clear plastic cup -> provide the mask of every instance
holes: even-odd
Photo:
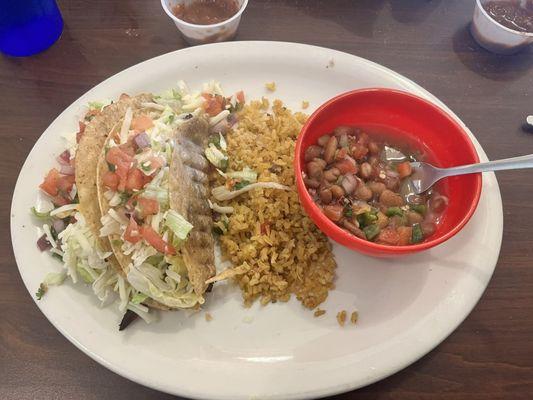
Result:
[[[237,32],[241,17],[248,3],[248,0],[236,0],[239,5],[239,11],[230,18],[220,23],[208,25],[201,25],[189,23],[178,18],[172,13],[172,8],[178,4],[186,4],[195,0],[161,0],[162,7],[166,13],[173,21],[187,42],[192,45],[202,44],[225,41],[233,39]]]
[[[493,19],[486,11],[482,5],[492,0],[476,0],[476,5],[474,11],[473,20],[470,29],[473,37],[481,46],[492,52],[500,54],[513,54],[523,49],[533,42],[533,33],[516,31],[502,25]]]

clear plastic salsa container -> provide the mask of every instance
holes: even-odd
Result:
[[[239,7],[238,12],[228,19],[216,24],[204,25],[189,23],[177,17],[172,10],[177,4],[188,4],[195,0],[161,0],[162,7],[166,13],[174,22],[176,26],[188,43],[192,45],[211,43],[225,41],[233,39],[237,32],[242,14],[248,4],[248,0],[236,0]]]

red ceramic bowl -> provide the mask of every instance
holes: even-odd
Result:
[[[328,236],[340,244],[368,255],[379,256],[392,256],[412,253],[428,249],[444,242],[460,231],[472,216],[477,206],[481,192],[482,180],[480,174],[476,174],[447,178],[438,184],[437,191],[449,197],[449,204],[434,234],[421,243],[407,246],[393,246],[378,244],[358,238],[344,230],[328,219],[314,202],[305,187],[302,174],[305,165],[304,154],[307,147],[316,143],[319,137],[330,132],[339,125],[355,125],[366,129],[370,136],[376,131],[393,138],[395,142],[404,141],[424,152],[425,156],[424,160],[440,167],[448,167],[479,162],[477,153],[465,130],[451,117],[439,107],[424,99],[408,93],[391,89],[377,88],[352,91],[338,96],[328,101],[312,114],[302,129],[296,145],[295,156],[295,171],[297,187],[302,205],[317,226]]]

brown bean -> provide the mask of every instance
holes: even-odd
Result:
[[[379,163],[379,158],[374,156],[370,156],[372,157],[369,157],[368,161],[373,167],[377,167]]]
[[[320,198],[323,204],[327,204],[331,203],[333,197],[330,189],[324,189],[319,192]]]
[[[373,141],[369,142],[368,147],[369,150],[372,155],[376,155],[380,153],[381,149],[379,145],[375,142],[371,142]]]
[[[341,197],[344,196],[345,193],[343,188],[337,185],[333,185],[330,189],[334,198],[336,199]]]
[[[366,146],[367,145],[369,141],[369,137],[367,133],[363,132],[361,132],[359,136],[358,143]]]
[[[399,177],[393,176],[388,176],[388,175],[384,178],[384,182],[387,188],[388,189],[393,191],[398,189],[399,187],[400,181]]]
[[[335,222],[340,221],[342,217],[343,207],[340,205],[328,205],[323,207],[324,214],[331,220]]]
[[[315,158],[313,161],[317,163],[322,169],[325,169],[327,165],[326,161],[325,161],[321,158]]]
[[[377,225],[381,228],[383,228],[387,226],[389,222],[389,218],[383,213],[381,211],[377,213]]]
[[[423,216],[418,213],[414,211],[408,211],[406,214],[408,225],[413,225],[419,223],[420,223],[424,220]]]
[[[336,174],[329,169],[326,171],[324,171],[324,179],[328,181],[329,182],[334,182],[338,179],[336,178],[340,175],[334,175]]]
[[[326,181],[328,180],[322,179],[320,183],[320,185],[318,189],[320,191],[324,189],[328,189],[331,188],[332,184],[333,183]]]
[[[315,158],[319,158],[321,156],[322,152],[322,147],[315,145],[310,145],[305,151],[304,160],[307,162],[311,161]]]
[[[344,134],[351,136],[355,135],[356,131],[356,128],[352,126],[342,125],[337,127],[336,127],[333,132],[334,135],[336,136],[340,136]]]
[[[360,182],[354,194],[358,199],[365,201],[367,201],[371,199],[373,195],[371,190],[362,182]]]
[[[335,154],[336,148],[337,150],[338,141],[336,137],[332,136],[328,141],[325,148],[323,158],[328,164],[333,161]]]
[[[404,203],[402,196],[387,189],[382,192],[379,198],[379,202],[383,205],[389,207],[395,207],[402,206]]]
[[[382,192],[386,189],[385,183],[372,181],[367,183],[368,186],[375,196],[380,196]]]
[[[318,144],[319,145],[323,147],[326,146],[326,145],[330,138],[330,135],[324,135],[320,137],[317,142]]]
[[[347,219],[343,219],[341,223],[344,228],[345,228],[356,236],[360,238],[366,239],[366,236],[362,230],[360,229],[354,224],[348,220]]]
[[[320,182],[318,180],[306,177],[305,179],[304,177],[304,182],[306,186],[306,187],[315,189],[319,187],[320,186]]]
[[[324,169],[321,164],[315,161],[311,161],[306,164],[306,168],[308,176],[313,179],[320,181],[322,179],[323,173],[323,169]]]
[[[371,176],[372,172],[372,167],[369,163],[365,162],[361,164],[360,169],[360,175],[363,179],[367,179]]]

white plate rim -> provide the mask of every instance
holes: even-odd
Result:
[[[351,57],[355,60],[365,63],[400,82],[419,95],[428,99],[449,113],[468,133],[478,152],[481,160],[486,160],[487,158],[477,139],[460,118],[435,96],[411,80],[388,68],[376,63],[354,55],[336,50],[311,45],[287,42],[257,41],[246,41],[211,44],[177,50],[144,61],[121,71],[106,79],[86,92],[77,99],[52,121],[50,125],[70,114],[81,99],[86,97],[110,81],[118,79],[128,71],[153,63],[159,62],[178,53],[183,54],[192,53],[216,46],[229,48],[254,45],[289,49],[293,46],[302,48],[306,48],[310,51],[327,53],[334,57]],[[374,377],[368,378],[363,382],[342,382],[316,390],[288,394],[278,393],[260,398],[279,399],[292,399],[317,398],[342,393],[366,386],[383,379],[401,370],[415,362],[436,347],[452,333],[472,311],[484,292],[496,265],[500,250],[503,230],[503,215],[500,191],[494,174],[490,173],[486,176],[491,180],[500,206],[495,215],[495,229],[499,237],[499,241],[495,255],[492,270],[483,284],[483,288],[470,297],[470,308],[463,310],[465,314],[437,333],[438,340],[430,340],[419,347],[417,353],[408,359],[390,366],[387,371],[382,371]],[[159,385],[147,378],[122,369],[108,360],[91,351],[83,344],[70,335],[68,331],[55,320],[52,313],[46,312],[35,298],[31,296],[39,308],[56,329],[80,350],[105,367],[126,378],[153,389],[191,398],[233,398],[220,393],[216,395],[208,391],[203,393],[188,391],[186,387],[173,385]],[[16,208],[15,202],[20,176],[38,143],[48,128],[47,128],[32,148],[23,165],[15,186],[11,209],[11,216]],[[19,266],[18,268],[26,288],[31,295],[31,289]],[[11,235],[12,241],[16,234],[16,227],[11,223]],[[14,243],[12,243],[16,260],[19,265]],[[238,398],[248,398],[248,396],[242,396]]]

